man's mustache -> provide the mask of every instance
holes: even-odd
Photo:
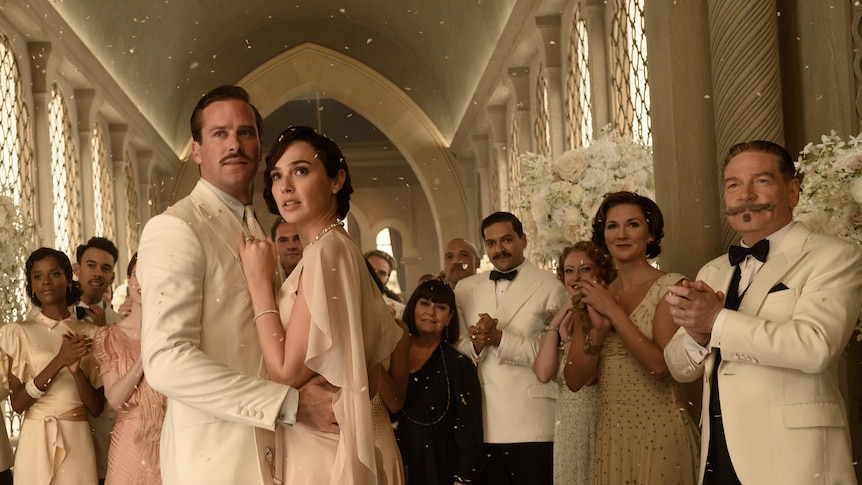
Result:
[[[776,206],[776,202],[771,202],[756,204],[749,202],[747,202],[734,207],[728,207],[724,212],[726,216],[734,216],[746,211],[750,211],[754,212],[772,210]]]
[[[225,157],[220,160],[220,164],[223,164],[233,160],[239,159],[244,160],[250,163],[253,163],[253,160],[248,156],[242,153],[235,153]]]
[[[506,252],[501,252],[494,256],[494,260],[511,257],[511,254],[510,254]]]

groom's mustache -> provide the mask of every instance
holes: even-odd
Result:
[[[726,216],[733,216],[741,213],[747,211],[755,212],[772,210],[776,206],[776,202],[771,202],[756,204],[749,202],[747,202],[734,207],[730,207],[726,208],[724,212]]]

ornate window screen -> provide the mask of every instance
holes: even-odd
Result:
[[[28,111],[22,95],[20,75],[14,53],[6,36],[0,33],[0,186],[14,201],[23,212],[25,220],[33,220],[35,212],[34,201],[33,153]]]
[[[569,150],[587,145],[593,136],[592,129],[591,95],[589,65],[589,46],[585,21],[580,17],[580,5],[575,9],[569,38],[567,60],[568,69],[566,81],[566,114],[566,128]]]
[[[125,155],[126,160],[125,169],[125,183],[127,203],[127,230],[128,238],[127,243],[129,250],[129,259],[138,249],[138,245],[140,238],[140,221],[138,205],[138,198],[135,183],[134,172],[128,152]]]
[[[115,241],[113,182],[103,132],[99,123],[95,123],[91,140],[91,150],[93,157],[93,173],[95,234]]]
[[[72,255],[72,248],[77,246],[82,237],[80,195],[80,179],[76,151],[73,139],[72,127],[67,106],[60,88],[54,83],[49,107],[49,137],[52,155],[51,167],[54,202],[54,217],[56,249],[64,252],[68,255]]]
[[[644,0],[615,0],[611,34],[612,67],[611,74],[614,125],[623,132],[630,134],[638,141],[651,145],[651,130],[647,60],[647,52],[646,37],[644,33]]]
[[[550,157],[551,153],[550,124],[548,101],[548,81],[543,69],[540,67],[537,80],[536,101],[536,105],[537,111],[534,126],[534,137],[535,149],[538,154]]]

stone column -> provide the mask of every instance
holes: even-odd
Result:
[[[536,18],[536,27],[543,41],[544,53],[543,63],[545,76],[548,84],[547,96],[550,137],[551,158],[555,158],[563,153],[565,145],[565,131],[563,125],[565,121],[563,96],[564,90],[564,78],[562,70],[562,59],[561,46],[563,42],[561,34],[561,14],[542,16]]]
[[[91,236],[95,235],[95,200],[94,193],[98,188],[94,187],[94,173],[92,145],[93,127],[92,112],[93,102],[95,98],[95,89],[78,89],[73,92],[77,115],[79,173],[81,182],[81,205],[83,220],[83,228],[82,239],[86,240]],[[83,240],[75,244],[83,244]]]
[[[722,245],[719,185],[715,162],[715,139],[713,122],[707,8],[702,2],[676,2],[672,0],[654,0],[647,3],[645,29],[648,40],[653,144],[656,200],[665,217],[665,238],[662,242],[661,268],[694,278],[702,264],[724,251]]]
[[[47,42],[29,42],[27,46],[32,84],[33,107],[31,125],[33,132],[33,158],[35,165],[35,210],[38,217],[40,242],[42,246],[55,247],[55,226],[53,210],[53,179],[51,171],[52,155],[49,134],[48,105],[50,98],[50,93],[48,89],[46,74],[51,51],[51,44]]]
[[[739,142],[755,139],[763,139],[784,145],[784,131],[778,41],[777,8],[774,0],[708,0],[708,4],[711,51],[716,141],[716,167],[720,174],[722,162],[730,147]],[[727,247],[738,239],[737,233],[722,219],[723,247]]]

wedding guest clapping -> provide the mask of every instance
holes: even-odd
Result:
[[[80,299],[80,285],[72,279],[72,266],[67,256],[59,251],[43,247],[30,254],[25,264],[26,290],[33,304],[41,311],[23,322],[8,324],[0,329],[0,371],[9,381],[12,408],[24,416],[15,458],[14,481],[22,484],[91,485],[97,482],[96,459],[86,411],[98,416],[103,410],[103,396],[96,390],[102,387],[96,364],[90,354],[90,346],[97,327],[91,323],[80,321],[68,309]]]
[[[137,259],[136,253],[129,264],[127,272],[129,293],[128,298],[131,303],[130,314],[118,323],[99,328],[94,340],[93,354],[99,365],[107,401],[117,412],[117,418],[111,436],[105,485],[124,485],[129,484],[151,485],[162,483],[159,466],[159,441],[166,408],[166,398],[151,388],[144,377],[141,356],[141,290],[136,271]]]
[[[594,378],[577,392],[572,392],[566,385],[560,363],[564,361],[571,347],[575,328],[575,319],[579,317],[573,310],[573,301],[569,300],[554,314],[547,314],[550,320],[540,341],[540,348],[532,368],[538,379],[544,383],[556,378],[560,391],[557,406],[554,440],[554,484],[593,484],[596,438],[596,391]],[[582,241],[563,250],[557,263],[557,276],[570,295],[580,295],[580,285],[582,281],[589,280],[605,286],[614,280],[617,273],[610,255],[590,241]],[[579,320],[578,329],[583,326]]]
[[[682,275],[664,272],[649,265],[648,258],[658,257],[663,234],[663,217],[657,205],[650,199],[630,192],[617,192],[607,196],[599,207],[593,223],[593,241],[612,255],[618,269],[619,276],[607,286],[587,279],[578,283],[590,324],[581,311],[580,325],[576,324],[564,371],[567,385],[577,392],[598,373],[598,411],[595,483],[614,485],[622,483],[655,484],[693,484],[697,481],[698,431],[681,400],[678,384],[670,377],[662,351],[677,330],[670,313],[669,304],[663,299],[668,287],[684,279]]]

